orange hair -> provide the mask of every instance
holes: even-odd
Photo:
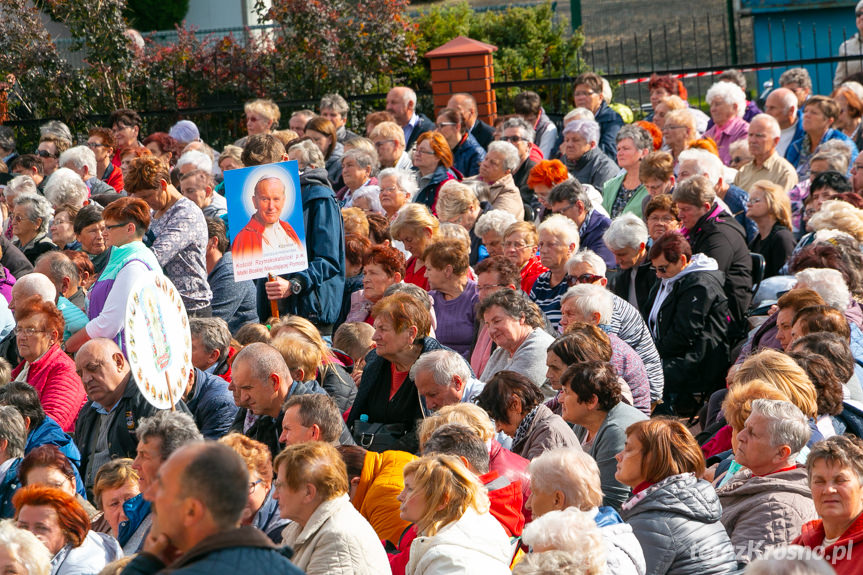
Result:
[[[443,135],[436,131],[430,131],[424,133],[419,136],[416,142],[417,147],[421,143],[428,140],[433,151],[438,159],[445,168],[451,168],[453,165],[453,156],[449,146]]]
[[[62,314],[52,302],[43,301],[39,295],[33,295],[24,300],[22,304],[17,306],[14,315],[16,322],[20,323],[23,320],[33,315],[42,315],[44,327],[57,333],[57,338],[62,338],[65,322]]]
[[[538,184],[544,185],[550,188],[568,179],[569,175],[566,167],[561,161],[556,160],[543,160],[536,164],[530,171],[527,182],[528,187],[532,188]]]
[[[653,141],[654,152],[660,150],[663,140],[663,136],[661,130],[654,123],[642,120],[635,123],[638,126],[642,128],[650,134]]]
[[[15,510],[15,519],[17,520],[21,510],[25,506],[37,507],[44,506],[53,508],[58,516],[58,522],[68,541],[75,548],[82,544],[89,531],[90,522],[87,513],[74,497],[57,488],[52,488],[39,485],[30,485],[20,488],[14,495],[12,500]]]
[[[716,142],[711,138],[708,137],[706,138],[697,139],[689,143],[689,148],[701,149],[709,152],[719,157],[718,148]]]

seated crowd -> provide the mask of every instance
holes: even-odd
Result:
[[[842,575],[860,572],[852,548],[863,543],[863,184],[857,148],[841,108],[863,101],[863,85],[847,81],[830,96],[813,95],[805,69],[788,70],[762,106],[747,100],[744,74],[727,70],[707,92],[710,115],[688,106],[684,85],[668,75],[649,79],[652,113],[645,121],[625,124],[596,73],[581,73],[573,83],[574,109],[556,126],[533,91],[516,96],[513,115],[485,125],[470,94],[455,94],[432,120],[420,113],[413,90],[395,86],[386,97],[386,109],[366,117],[364,137],[346,129],[351,108],[341,95],[326,95],[318,111],[295,111],[282,130],[279,106],[267,99],[246,103],[246,136],[216,153],[189,119],[147,136],[139,113],[123,109],[84,136],[55,121],[42,127],[38,153],[11,157],[0,212],[0,560],[4,572],[40,575],[170,572],[356,574],[554,573],[631,575],[763,573],[783,557]],[[308,269],[251,281],[234,281],[224,171],[296,160]],[[169,410],[156,408],[142,394],[123,347],[126,303],[138,277],[161,272],[176,286],[189,320],[193,376]]]

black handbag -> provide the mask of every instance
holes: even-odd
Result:
[[[365,421],[357,420],[354,423],[352,433],[354,440],[358,445],[368,450],[376,452],[381,452],[392,449],[393,445],[406,435],[407,431],[406,426],[402,423],[373,423]]]

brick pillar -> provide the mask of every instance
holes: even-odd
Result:
[[[456,93],[469,93],[476,99],[479,119],[491,125],[496,117],[496,99],[492,84],[494,80],[493,53],[498,47],[462,36],[459,36],[443,45],[426,53],[425,57],[430,60],[432,89],[434,98],[435,113],[445,107],[450,97]]]

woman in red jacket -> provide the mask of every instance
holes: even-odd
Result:
[[[39,296],[31,296],[15,309],[17,343],[20,355],[23,360],[12,372],[12,380],[27,382],[36,389],[45,412],[59,424],[65,432],[72,432],[80,409],[86,401],[86,394],[81,380],[77,374],[75,364],[60,347],[64,326],[63,316],[53,303],[43,301]]]

